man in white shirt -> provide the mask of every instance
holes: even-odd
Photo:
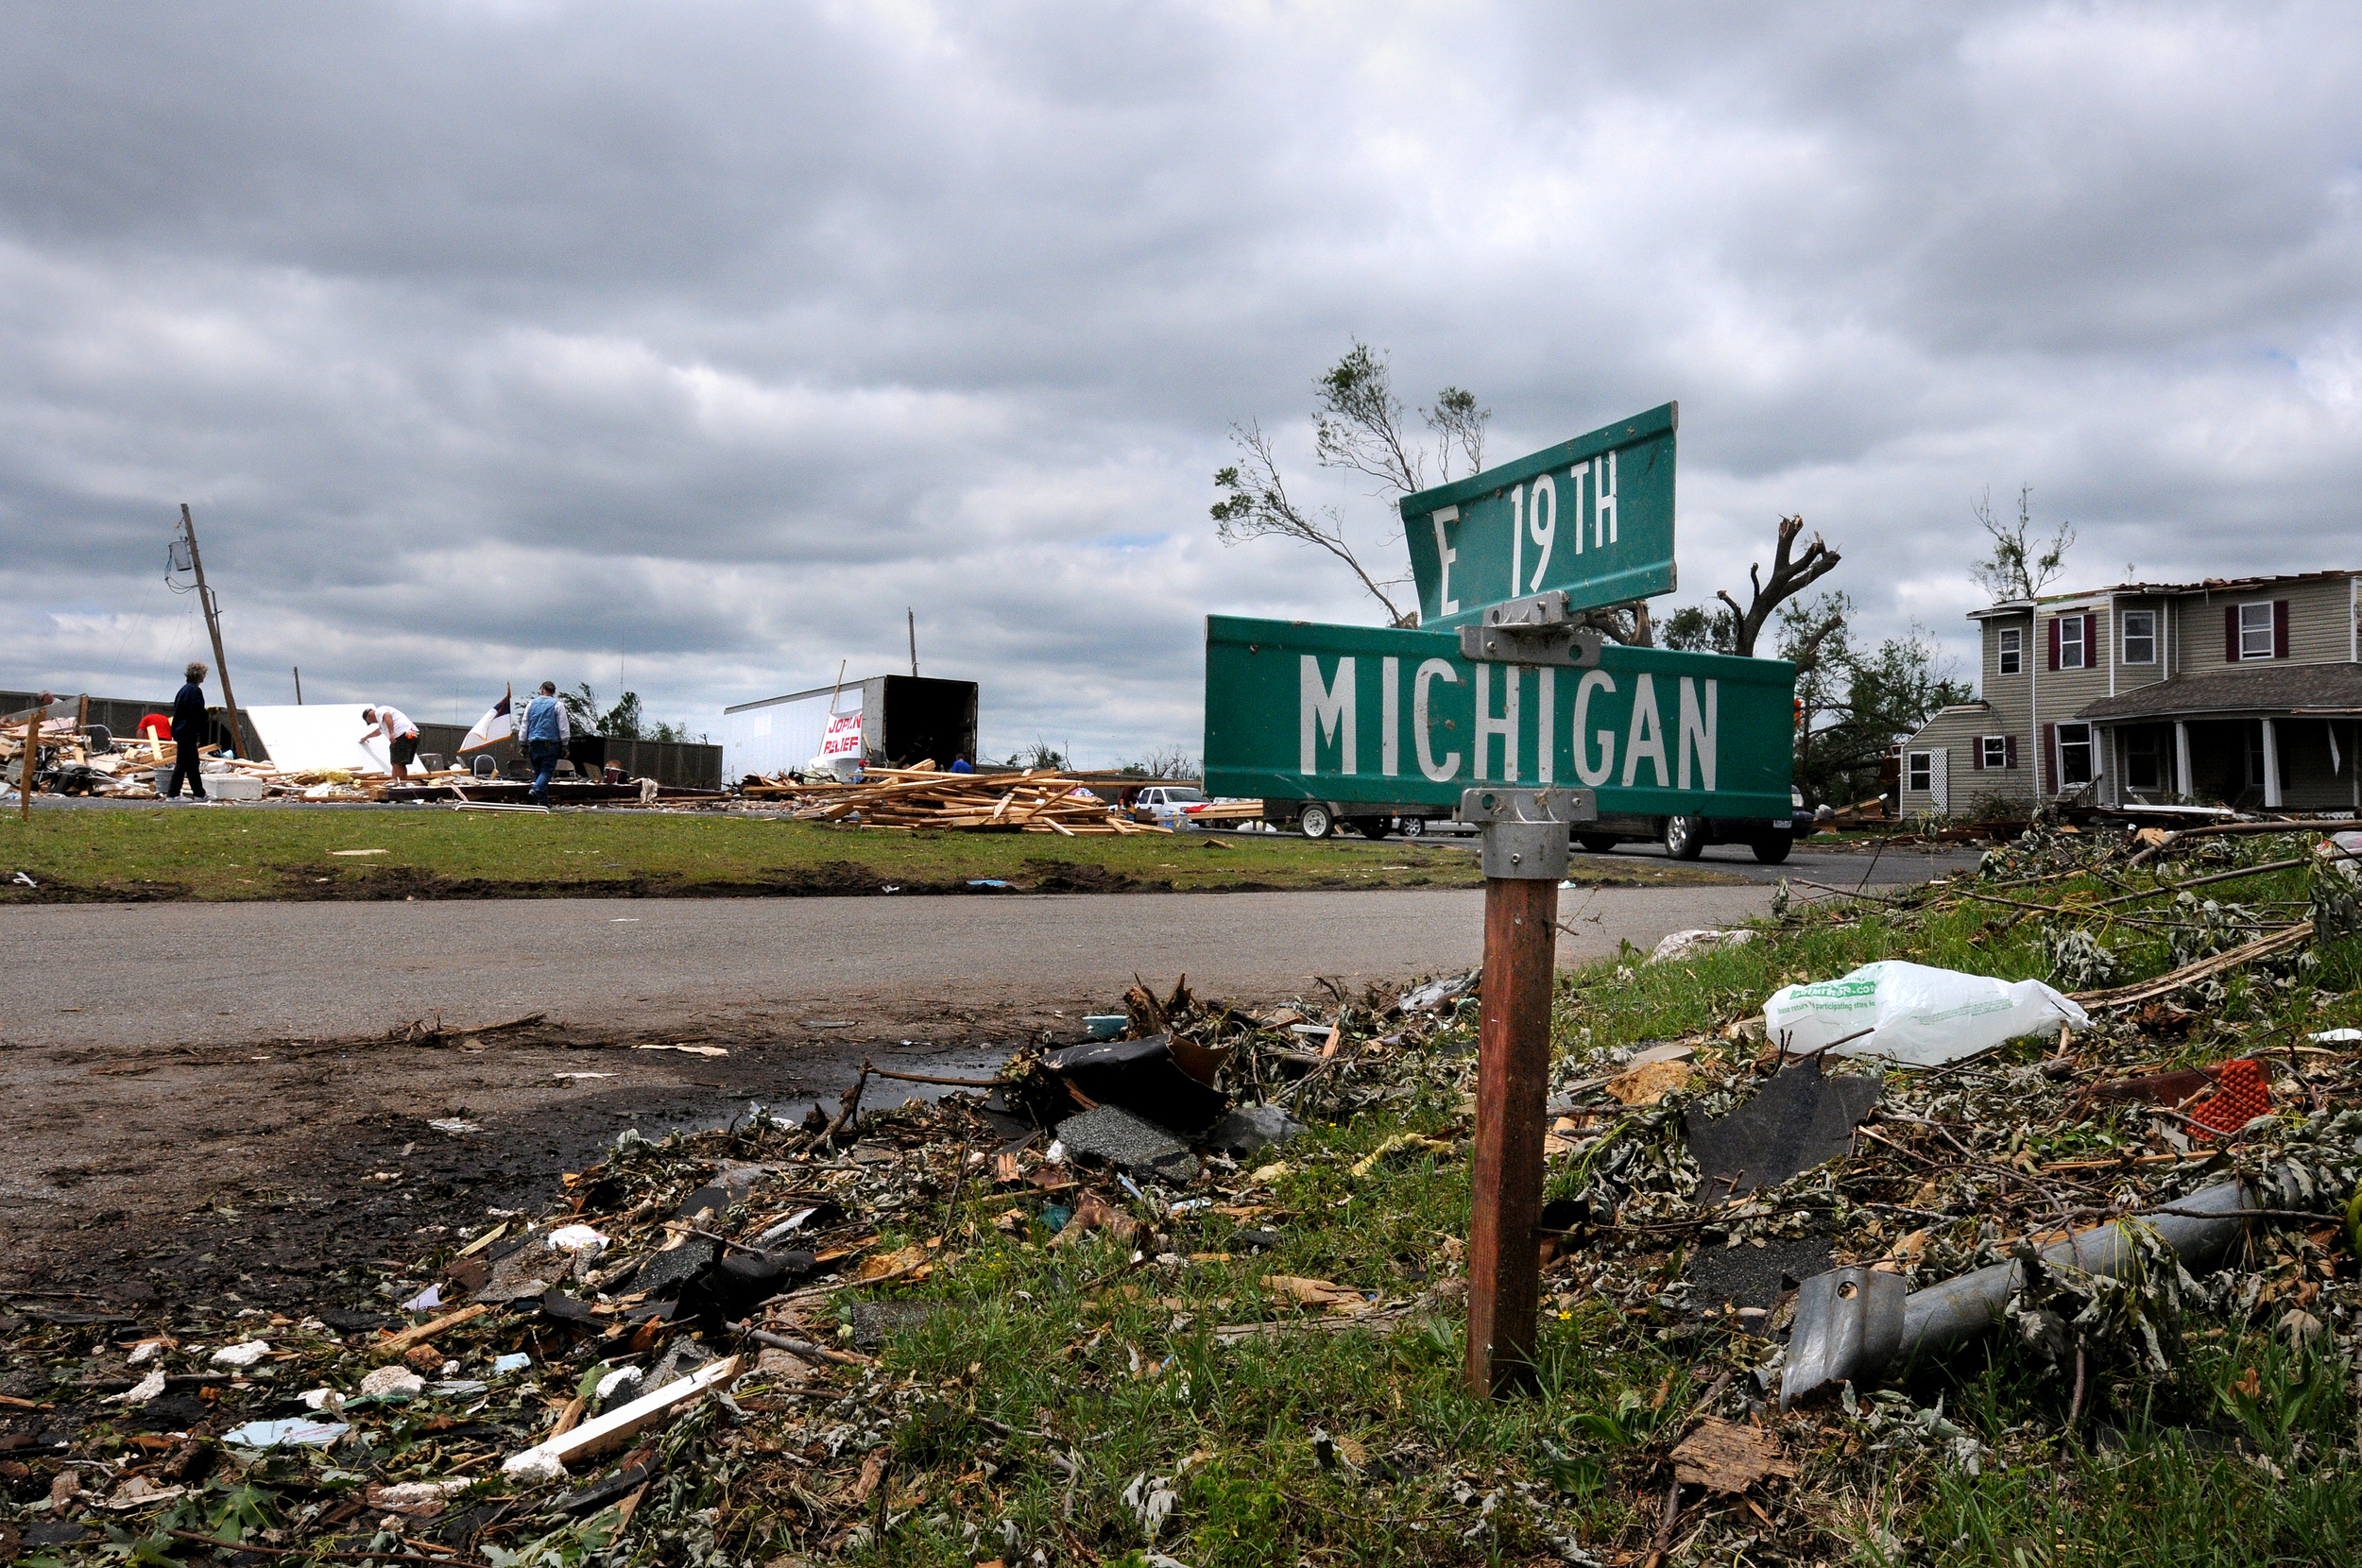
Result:
[[[381,734],[388,741],[393,781],[398,785],[405,782],[407,766],[417,758],[419,733],[415,724],[399,709],[389,707],[364,707],[362,717],[373,727],[358,739],[365,741]]]

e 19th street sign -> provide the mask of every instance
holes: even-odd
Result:
[[[1457,632],[1392,630],[1215,616],[1208,617],[1205,764],[1208,793],[1269,798],[1460,804],[1464,790],[1484,784],[1591,789],[1603,814],[1789,817],[1794,666],[1783,661],[1605,645],[1594,669],[1468,661]]]
[[[1399,503],[1425,628],[1447,628],[1472,622],[1486,605],[1564,588],[1569,610],[1601,607],[1674,590],[1674,469],[1678,403],[1669,404],[1451,484],[1404,496]]]

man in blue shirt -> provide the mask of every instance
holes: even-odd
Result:
[[[172,711],[171,735],[176,746],[175,762],[164,798],[178,800],[184,778],[189,785],[193,800],[204,803],[208,799],[202,783],[199,752],[207,743],[208,722],[205,698],[201,683],[210,672],[203,662],[190,662],[184,671],[184,684],[176,696]]]
[[[556,697],[555,681],[544,681],[525,711],[523,729],[528,758],[536,772],[530,798],[544,806],[548,805],[547,789],[556,762],[562,758],[571,731],[565,706]]]

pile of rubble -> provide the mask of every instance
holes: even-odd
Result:
[[[785,777],[750,779],[740,787],[743,798],[790,802],[796,817],[871,827],[956,829],[1053,833],[1065,836],[1154,834],[1170,830],[1138,822],[1094,792],[1090,780],[1060,773],[1036,770],[987,775],[939,771],[927,762],[913,768],[870,767],[860,783],[799,782]]]

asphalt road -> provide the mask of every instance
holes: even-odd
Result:
[[[116,1047],[368,1035],[417,1019],[482,1025],[541,1010],[565,1022],[612,1031],[770,1018],[791,1034],[814,1022],[834,1022],[873,1037],[967,1015],[1075,1013],[1114,1003],[1136,976],[1167,985],[1185,972],[1200,994],[1259,999],[1298,994],[1325,976],[1351,985],[1474,965],[1481,948],[1479,889],[1169,895],[1017,895],[989,898],[601,899],[16,907],[0,911],[11,962],[0,974],[0,1044]],[[1569,889],[1562,895],[1562,963],[1578,963],[1682,929],[1737,922],[1766,909],[1768,888]]]

